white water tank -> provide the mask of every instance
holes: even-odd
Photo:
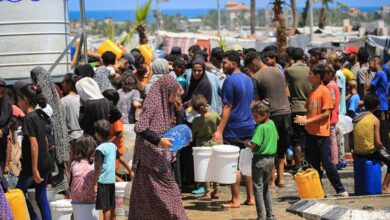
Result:
[[[48,70],[62,53],[70,42],[69,37],[68,0],[0,0],[0,76],[6,79],[8,83],[12,83],[17,80],[25,79],[29,80],[30,76],[30,70],[36,66],[42,66]],[[52,72],[53,81],[60,81],[65,73],[70,72],[70,65],[71,59],[68,53]]]

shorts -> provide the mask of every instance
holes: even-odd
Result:
[[[303,116],[307,113],[300,112],[298,113],[293,113],[291,117],[291,144],[294,148],[299,146],[302,147],[304,146],[305,134],[306,132],[304,126],[302,126],[298,124],[293,122],[296,116]]]
[[[104,184],[98,183],[97,195],[96,200],[96,210],[103,210],[103,212],[110,210],[111,208],[115,208],[116,204],[115,197],[115,184]]]
[[[291,139],[290,141],[291,135],[291,115],[289,114],[287,115],[282,115],[271,117],[270,118],[274,123],[276,127],[278,134],[279,140],[278,138],[277,149],[277,153],[276,158],[283,159],[284,159],[286,150],[291,144]]]

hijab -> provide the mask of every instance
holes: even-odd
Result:
[[[167,60],[160,58],[158,58],[152,62],[152,68],[154,75],[165,75],[169,73],[169,64]]]
[[[87,77],[80,79],[76,84],[76,90],[80,97],[84,102],[90,100],[94,100],[103,99],[104,97],[101,92],[99,86],[95,80],[89,77]]]
[[[193,72],[190,81],[189,87],[185,95],[184,96],[184,100],[185,102],[190,100],[191,99],[193,95],[202,95],[205,97],[209,104],[211,103],[212,99],[212,89],[211,84],[208,78],[205,70],[206,68],[204,60],[201,58],[196,58],[192,63],[192,67],[196,64],[200,64],[201,65],[203,70],[203,74],[200,79],[196,79],[195,80]]]
[[[93,68],[90,64],[83,64],[85,65],[81,65],[77,67],[76,67],[74,72],[77,76],[78,75],[82,78],[87,77],[89,77],[93,78],[95,76],[95,72]]]

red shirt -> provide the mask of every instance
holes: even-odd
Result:
[[[331,93],[331,97],[333,108],[331,112],[330,122],[332,125],[337,123],[338,121],[339,109],[340,97],[340,93],[339,88],[335,81],[331,80],[327,85],[328,90],[329,89]]]

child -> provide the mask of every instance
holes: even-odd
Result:
[[[95,166],[94,179],[93,183],[95,192],[97,192],[96,203],[96,210],[103,210],[103,220],[115,219],[115,160],[119,159],[122,165],[131,173],[131,169],[127,163],[118,151],[116,147],[113,143],[109,141],[111,125],[107,120],[102,119],[95,123],[95,137],[99,144],[95,152]]]
[[[207,110],[208,105],[207,104],[207,100],[201,95],[194,95],[191,100],[191,104],[194,111],[200,114],[200,116],[195,118],[192,123],[191,129],[193,134],[193,137],[195,141],[195,146],[212,146],[214,143],[211,141],[214,133],[217,129],[220,119],[219,115],[216,112]],[[210,183],[204,183],[205,189],[205,194],[199,199],[204,200],[219,199],[219,186],[217,183],[213,183],[214,190],[211,194],[210,189]]]
[[[93,161],[94,152],[97,145],[95,141],[90,135],[84,135],[78,138],[73,146],[72,153],[72,161],[70,171],[71,175],[70,184],[70,191],[72,200],[72,204],[83,204],[83,207],[89,207],[88,218],[85,212],[79,213],[74,205],[73,210],[73,215],[74,219],[80,219],[83,217],[92,220],[96,220],[100,217],[96,211],[93,211],[96,198],[96,193],[94,192],[93,185],[94,172]]]
[[[253,155],[252,164],[252,176],[254,188],[255,200],[256,208],[258,216],[258,219],[263,219],[263,206],[265,206],[267,220],[275,219],[272,208],[271,194],[269,190],[269,183],[271,178],[272,170],[274,163],[274,157],[276,153],[278,135],[276,127],[273,121],[269,119],[270,104],[264,100],[255,102],[251,107],[252,114],[255,121],[258,125],[251,141],[246,141],[245,143],[247,147],[252,148]]]
[[[122,87],[118,91],[119,95],[118,108],[122,114],[123,120],[125,124],[135,124],[142,110],[142,100],[140,92],[138,88],[139,86],[137,78],[132,74],[126,73],[121,76],[122,80]]]
[[[331,155],[330,148],[330,111],[333,107],[331,99],[331,94],[328,88],[323,85],[322,83],[327,71],[326,66],[322,64],[316,64],[311,68],[309,76],[309,81],[312,85],[312,90],[311,90],[306,104],[307,114],[304,116],[296,116],[296,117],[294,122],[304,126],[307,133],[305,140],[306,151],[305,153],[306,159],[319,173],[322,177],[321,168],[321,163],[327,174],[328,178],[338,195],[344,197],[348,197],[348,192],[346,192],[340,178],[336,168],[334,164],[332,164],[330,156]]]
[[[362,112],[354,118],[353,122],[354,126],[352,139],[354,143],[354,147],[353,152],[355,157],[361,158],[365,158],[371,160],[377,160],[381,161],[387,165],[387,173],[383,181],[382,188],[382,193],[390,193],[389,185],[390,181],[390,159],[385,157],[389,155],[388,154],[380,138],[380,121],[373,113],[378,109],[379,105],[379,101],[378,97],[374,94],[368,93],[364,99],[364,106],[366,111]]]
[[[357,81],[355,80],[351,80],[348,82],[349,88],[349,92],[351,95],[349,99],[348,98],[347,109],[347,115],[353,118],[357,115],[359,106],[360,99],[359,95],[357,91]]]

